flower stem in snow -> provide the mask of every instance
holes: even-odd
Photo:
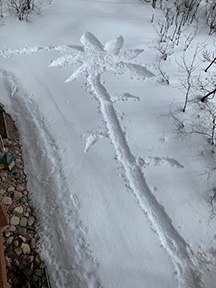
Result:
[[[100,74],[95,75],[91,75],[87,78],[90,85],[90,88],[99,102],[100,102],[101,112],[105,121],[110,138],[113,144],[119,161],[123,167],[131,188],[139,203],[141,208],[147,215],[152,225],[152,227],[157,233],[163,246],[169,255],[176,269],[180,287],[200,288],[201,286],[198,273],[196,272],[197,262],[189,246],[174,227],[171,220],[167,214],[164,208],[157,200],[149,187],[139,166],[136,162],[135,158],[131,152],[126,140],[115,110],[109,94],[106,89],[102,84],[100,80]]]

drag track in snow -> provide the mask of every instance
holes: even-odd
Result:
[[[2,76],[5,87],[9,95],[11,104],[8,111],[16,122],[19,129],[21,143],[26,143],[23,146],[23,156],[25,164],[25,171],[33,171],[27,175],[27,184],[39,219],[39,224],[38,231],[40,235],[39,249],[42,257],[45,261],[47,265],[51,281],[52,287],[102,287],[96,273],[96,264],[91,256],[84,238],[84,230],[77,214],[79,208],[79,204],[75,195],[67,196],[71,194],[65,178],[62,161],[57,147],[54,138],[50,135],[49,130],[40,114],[37,106],[34,102],[31,96],[26,93],[19,81],[13,73],[4,71]],[[60,186],[62,191],[57,191]],[[69,226],[67,221],[70,221]]]

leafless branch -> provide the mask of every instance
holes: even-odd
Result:
[[[212,61],[204,71],[207,72],[210,67],[216,62],[216,56]]]
[[[196,58],[201,49],[199,44],[197,44],[193,55],[191,61],[188,61],[188,59],[186,59],[186,54],[184,53],[182,58],[182,62],[181,63],[177,61],[176,61],[180,68],[181,72],[185,75],[187,75],[180,79],[181,84],[183,87],[185,91],[185,99],[182,112],[183,111],[184,113],[188,104],[189,98],[190,93],[193,86],[193,73],[197,68],[200,64],[201,63],[196,63]]]

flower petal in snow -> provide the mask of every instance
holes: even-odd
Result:
[[[105,43],[104,50],[113,55],[118,55],[120,51],[123,46],[124,42],[124,38],[122,36],[118,36],[120,37],[110,39],[110,40]]]
[[[52,61],[50,65],[48,66],[53,67],[57,67],[62,68],[67,66],[71,66],[77,63],[80,57],[78,56],[80,55],[73,56],[75,55],[66,55],[62,56]]]
[[[53,49],[59,52],[64,52],[71,53],[84,52],[84,50],[82,46],[74,45],[64,45],[56,47]]]
[[[27,47],[15,49],[14,50],[8,49],[0,50],[0,56],[6,58],[10,58],[15,55],[26,54],[32,54],[39,51],[43,49],[44,51],[44,47],[38,47],[34,46],[32,47]]]
[[[123,56],[125,58],[129,60],[136,58],[137,56],[141,54],[144,50],[145,49],[134,49],[136,50],[132,50],[124,51]]]
[[[86,71],[84,66],[83,65],[75,71],[69,78],[65,80],[65,83],[70,82],[79,78],[83,76],[83,75]]]
[[[14,55],[27,54],[32,54],[36,52],[49,51],[54,50],[60,52],[64,52],[73,53],[75,54],[84,52],[84,50],[82,46],[74,45],[65,45],[54,47],[56,46],[51,45],[49,46],[37,46],[27,47],[15,49],[14,50],[8,49],[0,50],[0,55],[1,57],[10,58],[14,56]]]
[[[84,46],[85,49],[90,50],[93,52],[104,51],[104,47],[103,46],[100,42],[93,34],[89,32],[85,32],[82,36],[80,40],[80,41]]]
[[[146,68],[143,66],[136,64],[122,62],[118,62],[116,66],[116,72],[122,74],[125,72],[129,72],[133,78],[134,77],[140,79],[140,78],[142,79],[149,78],[155,76],[155,75]]]

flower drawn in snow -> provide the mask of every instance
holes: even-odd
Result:
[[[89,32],[85,32],[79,41],[84,45],[82,46],[76,46],[73,50],[71,49],[70,54],[65,55],[53,60],[50,66],[62,68],[63,67],[77,65],[81,65],[78,69],[73,72],[72,75],[64,82],[68,82],[80,78],[87,78],[89,74],[100,75],[108,71],[112,71],[119,74],[128,73],[133,77],[135,77],[138,79],[144,79],[155,75],[149,71],[143,66],[133,63],[129,63],[126,61],[134,59],[144,51],[143,49],[138,49],[126,51],[122,51],[124,40],[122,36],[117,37],[112,39],[108,41],[103,46],[100,42],[93,34]]]
[[[102,114],[108,135],[115,150],[116,154],[116,158],[124,170],[126,179],[129,185],[130,190],[137,199],[140,207],[148,217],[151,222],[153,228],[157,233],[162,245],[166,250],[172,260],[178,276],[179,286],[186,288],[196,288],[201,287],[197,280],[200,279],[200,275],[197,271],[198,264],[192,250],[173,225],[171,220],[162,205],[157,201],[142,172],[140,166],[135,157],[130,150],[118,117],[117,112],[114,108],[114,103],[113,99],[101,82],[101,74],[108,71],[113,71],[121,74],[126,72],[139,79],[143,79],[155,76],[143,66],[126,61],[136,58],[144,50],[122,51],[124,41],[122,36],[110,40],[103,45],[100,42],[91,32],[85,32],[80,40],[83,45],[78,48],[74,49],[72,54],[63,56],[53,61],[50,66],[57,67],[62,67],[80,64],[79,68],[73,72],[71,76],[64,82],[68,82],[82,77],[88,84],[88,88],[94,95],[100,105],[100,110]],[[87,152],[89,148],[104,134],[94,131],[87,139],[85,150]]]
[[[131,77],[143,80],[144,79],[154,76],[147,68],[141,65],[130,62],[144,51],[143,49],[137,49],[125,51],[123,50],[124,40],[122,36],[110,39],[103,45],[91,32],[85,32],[80,39],[82,46],[66,46],[69,53],[56,59],[51,62],[50,67],[56,67],[60,68],[72,66],[79,66],[65,82],[69,82],[81,78],[88,83],[87,88],[91,94],[94,94],[99,101],[105,96],[107,102],[108,101],[114,103],[118,101],[125,101],[129,99],[139,100],[139,97],[136,96],[129,93],[124,93],[121,95],[112,96],[107,93],[104,94],[101,90],[99,93],[96,92],[100,86],[102,90],[106,91],[105,87],[101,84],[100,77],[104,72],[112,71],[119,74],[123,74],[127,73]],[[107,137],[107,134],[101,133],[100,128],[91,133],[86,139],[85,153],[101,138]],[[61,50],[66,50],[65,48]]]

